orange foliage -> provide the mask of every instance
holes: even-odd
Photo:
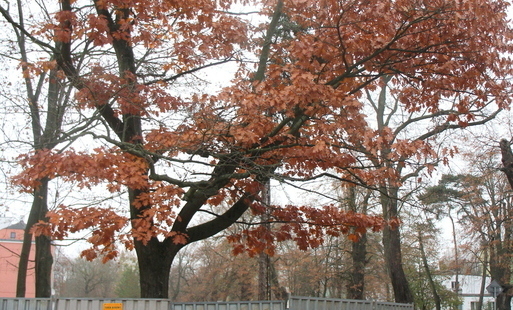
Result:
[[[435,156],[430,144],[423,141],[396,140],[390,129],[373,130],[366,121],[361,98],[363,89],[376,90],[381,84],[380,77],[393,76],[394,92],[405,112],[427,111],[436,113],[444,99],[453,98],[456,114],[442,115],[444,123],[464,125],[472,119],[471,108],[484,107],[492,98],[500,108],[510,104],[511,84],[507,78],[511,73],[512,61],[503,55],[513,52],[511,29],[506,21],[506,2],[482,0],[460,1],[449,0],[345,1],[321,0],[285,1],[284,14],[294,29],[281,29],[284,34],[272,40],[265,80],[254,82],[249,65],[242,64],[231,85],[213,96],[191,87],[189,94],[181,94],[175,83],[183,75],[189,75],[212,63],[245,59],[249,53],[259,53],[263,41],[256,38],[259,31],[239,16],[226,13],[234,1],[195,1],[99,0],[87,5],[56,12],[54,26],[43,25],[37,35],[52,31],[54,40],[77,48],[85,42],[93,42],[94,49],[85,54],[87,66],[76,67],[73,58],[57,60],[60,68],[75,87],[79,109],[95,109],[109,129],[106,138],[104,128],[99,130],[96,139],[113,146],[96,148],[88,152],[43,150],[19,157],[24,171],[13,181],[29,192],[44,178],[60,178],[81,188],[104,184],[110,192],[120,191],[122,185],[139,194],[130,201],[138,211],[129,235],[117,235],[129,221],[108,209],[60,209],[49,215],[51,228],[40,226],[34,232],[45,233],[52,232],[56,238],[64,238],[69,231],[92,228],[94,250],[107,251],[107,257],[115,256],[114,239],[118,236],[130,247],[129,236],[146,242],[157,236],[172,238],[172,243],[182,245],[188,242],[187,226],[201,206],[235,205],[242,197],[256,200],[260,182],[273,178],[309,179],[327,170],[343,177],[357,178],[370,185],[400,182],[398,172],[386,166],[363,169],[355,153],[364,149],[367,157],[376,161]],[[344,212],[333,206],[273,207],[272,216],[284,225],[274,232],[258,228],[230,238],[232,242],[247,242],[235,250],[261,251],[275,241],[294,239],[302,250],[319,245],[324,235],[348,234],[354,241],[366,228],[378,230],[389,224],[377,217]],[[266,14],[273,14],[274,1],[256,2]],[[384,147],[391,148],[389,159],[378,158]],[[38,71],[27,66],[26,75]],[[93,252],[85,252],[86,258],[94,258]],[[183,222],[186,228],[173,229]]]
[[[77,209],[60,206],[57,210],[51,211],[47,214],[50,220],[47,223],[41,222],[32,227],[32,231],[35,235],[46,234],[51,235],[55,238],[61,240],[66,238],[69,233],[74,233],[86,229],[90,229],[92,235],[88,238],[88,242],[92,244],[92,248],[85,251],[81,254],[89,260],[96,258],[98,254],[111,258],[115,257],[117,253],[115,244],[118,238],[119,233],[126,225],[128,219],[117,214],[112,210],[99,207],[95,208],[89,207]]]
[[[325,236],[339,236],[345,233],[351,241],[357,241],[361,235],[366,233],[367,229],[374,231],[381,231],[386,224],[395,229],[399,225],[399,221],[396,219],[386,222],[382,217],[366,215],[343,210],[336,206],[326,206],[322,208],[305,206],[300,207],[288,205],[283,207],[273,206],[270,216],[270,223],[275,223],[276,227],[271,230],[264,226],[260,225],[254,228],[250,228],[228,237],[228,241],[232,243],[234,248],[234,254],[239,254],[245,251],[252,256],[261,252],[267,252],[267,254],[273,255],[277,242],[292,240],[298,245],[299,249],[304,250],[317,247],[323,243]]]
[[[147,168],[147,162],[142,158],[119,150],[115,148],[111,149],[97,148],[94,153],[89,154],[84,152],[80,152],[70,151],[60,152],[49,150],[43,150],[37,151],[33,154],[24,155],[19,157],[20,164],[25,168],[23,173],[12,179],[14,183],[23,187],[25,191],[30,192],[39,185],[39,180],[46,178],[52,178],[59,177],[67,181],[76,183],[79,188],[90,187],[101,183],[106,182],[110,191],[115,191],[119,190],[119,185],[124,185],[136,189],[148,188],[148,179],[146,174]]]

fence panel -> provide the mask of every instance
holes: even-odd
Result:
[[[387,302],[375,302],[375,306],[374,309],[377,310],[413,310],[413,305],[411,304],[403,304]]]
[[[123,310],[413,310],[413,305],[359,300],[321,298],[301,297],[292,296],[286,301],[250,301],[216,302],[174,303],[165,299],[112,299],[88,298],[0,298],[0,310],[103,310],[103,303],[123,303]]]
[[[57,298],[55,303],[56,305],[53,310],[102,310],[105,303],[122,303],[123,307],[123,310],[169,310],[171,302],[169,300],[161,299],[96,299],[66,298]]]
[[[51,299],[45,298],[0,298],[0,310],[53,310]]]
[[[54,310],[93,310],[102,309],[103,302],[99,299],[95,299],[65,298],[60,298],[55,300],[55,305]]]
[[[331,298],[321,298],[305,297],[291,296],[288,302],[288,309],[293,310],[414,310],[413,304],[404,304],[381,302],[362,300],[335,299]]]
[[[285,301],[236,301],[234,302],[206,302],[184,303],[172,303],[170,310],[285,310]]]
[[[299,297],[293,296],[289,298],[289,309],[294,310],[373,310],[373,301],[340,299],[324,298]]]

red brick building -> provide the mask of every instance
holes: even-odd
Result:
[[[25,224],[22,220],[21,222],[4,227],[0,226],[0,297],[16,297],[16,283],[18,268],[19,257],[22,247]],[[35,297],[35,277],[34,270],[35,244],[32,244],[29,260],[28,273],[26,287],[26,297]]]

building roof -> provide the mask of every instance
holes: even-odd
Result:
[[[10,224],[0,226],[0,229],[17,229],[24,230],[26,226],[26,225],[23,220],[20,220],[20,221],[14,224],[8,225]],[[5,227],[2,227],[3,226]]]
[[[6,227],[6,229],[19,229],[24,230],[26,226],[26,225],[23,220],[20,220],[18,223],[10,225],[11,226]]]
[[[12,218],[4,217],[0,217],[0,229],[3,229],[11,225],[14,221],[14,219]]]

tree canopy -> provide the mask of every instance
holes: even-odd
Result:
[[[230,1],[62,0],[47,6],[49,19],[37,21],[31,29],[15,22],[8,8],[1,7],[3,18],[29,38],[34,49],[55,56],[30,63],[24,73],[28,78],[53,68],[59,70],[58,80],[74,87],[76,108],[97,121],[95,126],[87,125],[73,143],[29,153],[19,158],[24,170],[14,181],[28,192],[38,187],[41,180],[59,178],[74,185],[78,190],[101,185],[109,192],[128,191],[127,209],[120,211],[106,203],[96,207],[74,208],[64,205],[49,213],[49,222],[40,224],[34,231],[62,238],[74,231],[92,228],[91,249],[83,253],[90,260],[100,253],[107,258],[115,257],[117,240],[137,251],[143,297],[166,297],[169,269],[177,252],[187,244],[210,237],[232,225],[248,210],[256,214],[268,213],[273,221],[283,223],[277,231],[249,229],[244,237],[234,237],[234,241],[244,240],[249,251],[263,251],[276,241],[294,239],[301,249],[319,245],[324,234],[337,235],[351,232],[350,227],[357,227],[355,237],[369,228],[376,230],[398,222],[385,222],[382,218],[343,211],[334,205],[299,206],[269,206],[260,196],[264,184],[270,180],[297,182],[327,177],[377,188],[385,181],[400,183],[397,172],[386,165],[363,164],[356,152],[363,150],[371,157],[382,153],[386,144],[387,160],[433,155],[432,146],[426,141],[395,138],[386,125],[376,132],[366,118],[362,98],[365,90],[374,91],[388,79],[393,84],[398,103],[407,112],[428,111],[438,116],[436,123],[430,124],[435,131],[454,126],[464,126],[476,119],[492,104],[498,110],[510,104],[511,31],[506,18],[507,2],[482,0],[462,1],[445,0],[435,1],[356,1]],[[214,94],[204,87],[197,75],[204,69],[232,62],[239,66],[233,81]],[[242,15],[233,12],[235,5],[257,7],[261,16],[270,16],[270,21],[255,26]],[[77,147],[76,140],[92,146]]]

